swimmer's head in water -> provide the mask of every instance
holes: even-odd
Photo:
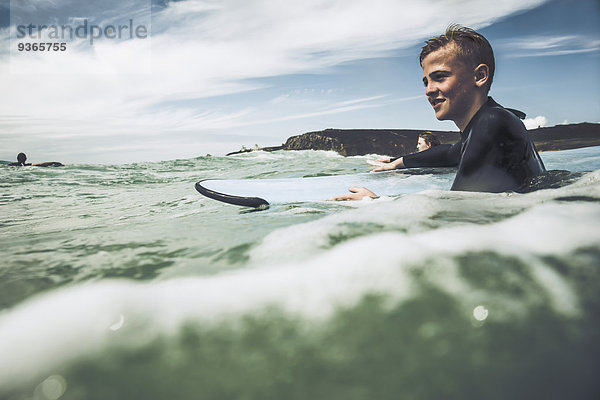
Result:
[[[424,132],[419,135],[417,146],[417,152],[423,151],[441,144],[439,140],[433,133],[429,132]]]
[[[25,163],[27,159],[27,156],[23,153],[19,153],[17,156],[17,161],[22,164],[26,164]]]
[[[453,51],[459,59],[471,68],[476,68],[479,64],[484,64],[488,66],[489,72],[488,80],[486,84],[486,88],[489,93],[495,70],[495,63],[494,54],[491,46],[487,39],[482,35],[471,29],[457,24],[449,25],[444,34],[427,40],[425,46],[423,46],[419,57],[420,64],[423,66],[423,60],[430,54],[440,49],[447,47]]]

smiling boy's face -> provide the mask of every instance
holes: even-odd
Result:
[[[472,116],[472,111],[475,101],[477,89],[475,71],[456,56],[454,49],[455,44],[450,44],[429,54],[422,61],[423,75],[423,82],[426,88],[426,96],[433,107],[437,120],[453,120],[462,131]]]

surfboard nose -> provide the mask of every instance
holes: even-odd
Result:
[[[236,196],[218,192],[207,188],[202,185],[202,182],[207,182],[211,180],[201,180],[195,184],[195,189],[201,194],[209,198],[219,201],[234,205],[264,209],[269,207],[269,203],[265,200],[261,198],[257,197],[250,197]]]

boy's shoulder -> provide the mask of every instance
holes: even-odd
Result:
[[[492,99],[490,98],[482,111],[478,116],[478,122],[486,126],[487,130],[495,126],[499,128],[511,127],[518,130],[525,129],[523,122],[521,120],[525,118],[526,114],[518,110],[510,108],[507,108],[497,103]]]
[[[505,107],[501,105],[496,102],[491,98],[489,98],[484,111],[490,114],[499,118],[505,118],[521,120],[526,118],[526,114],[522,111],[511,108]]]

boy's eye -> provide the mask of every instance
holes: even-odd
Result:
[[[446,73],[437,73],[431,75],[431,79],[437,82],[440,82],[447,78],[450,75]]]

